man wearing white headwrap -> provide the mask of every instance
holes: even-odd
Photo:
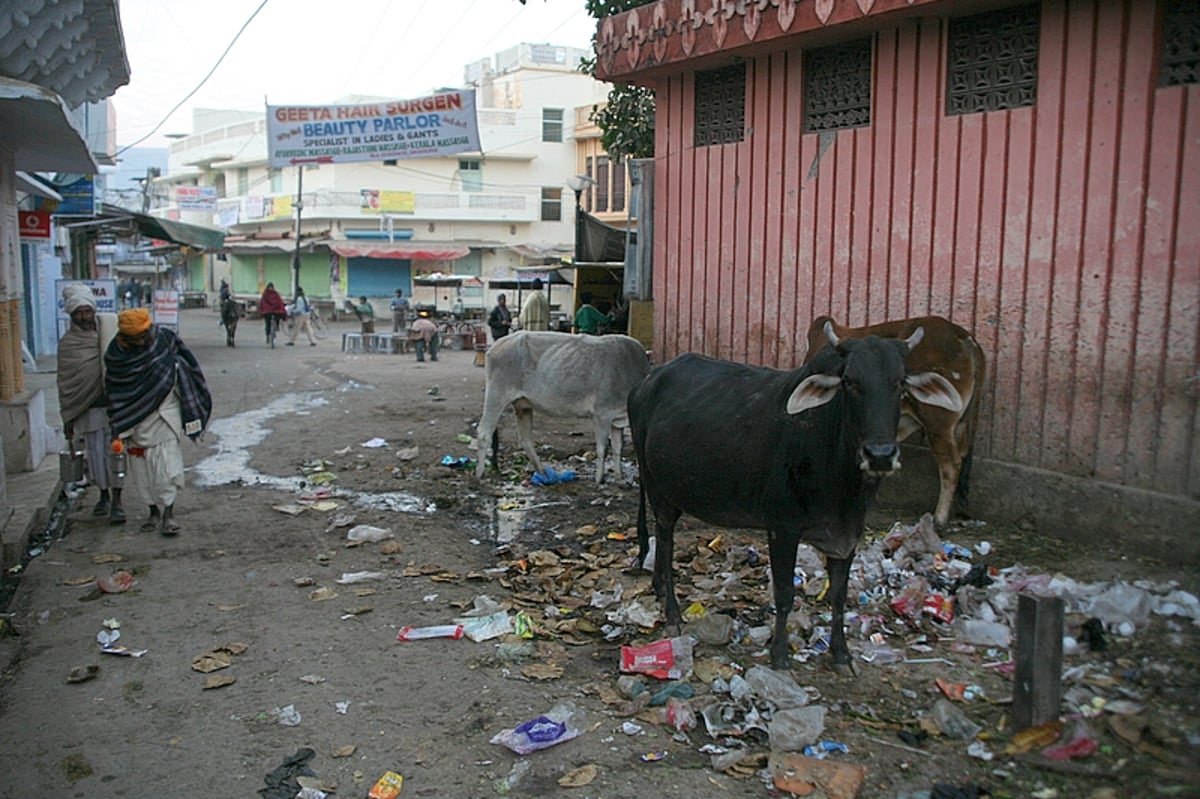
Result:
[[[112,314],[97,314],[95,297],[87,284],[71,283],[63,291],[64,307],[71,319],[70,326],[58,345],[57,383],[64,434],[73,451],[81,450],[85,453],[86,476],[100,490],[100,497],[92,511],[95,516],[108,515],[111,524],[122,524],[127,520],[121,501],[121,487],[117,486],[109,455],[111,432],[106,411],[107,401],[104,389],[103,354],[116,329],[116,317]]]

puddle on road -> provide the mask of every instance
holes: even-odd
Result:
[[[489,533],[497,545],[511,544],[526,528],[531,511],[547,507],[572,504],[566,501],[532,502],[535,493],[531,487],[520,484],[513,484],[504,488],[504,496],[498,498],[493,506]]]
[[[214,421],[208,428],[218,439],[215,453],[192,467],[194,482],[200,487],[214,487],[235,483],[297,493],[303,490],[301,483],[308,483],[305,475],[280,476],[263,473],[251,467],[252,448],[262,442],[271,431],[267,423],[273,418],[290,413],[304,414],[315,408],[327,405],[328,401],[319,396],[308,396],[292,393],[280,397],[264,407]],[[333,497],[346,499],[358,507],[409,513],[428,513],[436,509],[432,503],[405,492],[361,492],[334,488]],[[361,390],[365,385],[355,383],[353,387],[345,390]]]

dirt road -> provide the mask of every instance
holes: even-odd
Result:
[[[8,610],[15,635],[1,638],[0,797],[258,797],[270,774],[292,757],[335,797],[362,797],[386,771],[404,775],[403,796],[729,797],[782,795],[763,774],[770,748],[765,732],[742,722],[713,741],[702,722],[681,734],[658,722],[656,707],[636,712],[618,692],[620,646],[661,639],[620,614],[651,603],[648,575],[628,572],[637,491],[592,483],[589,424],[574,420],[535,420],[536,433],[554,466],[585,478],[542,488],[526,484],[510,417],[501,424],[504,471],[481,482],[442,461],[475,457],[468,445],[482,402],[483,371],[468,351],[445,351],[439,362],[418,364],[412,355],[347,355],[339,352],[340,328],[318,346],[266,348],[258,321],[244,321],[230,350],[211,310],[184,311],[181,336],[196,351],[214,394],[214,425],[201,443],[185,447],[189,476],[176,513],[184,532],[174,539],[138,531],[145,510],[130,507],[129,524],[116,528],[88,515],[95,493],[78,499],[63,537],[28,565]],[[862,799],[920,796],[939,782],[986,786],[994,796],[1196,796],[1196,736],[1200,728],[1197,627],[1177,617],[1154,616],[1134,635],[1070,657],[1068,666],[1090,665],[1091,685],[1110,701],[1126,700],[1140,707],[1122,738],[1103,713],[1090,720],[1100,750],[1066,764],[1005,755],[1011,687],[1003,650],[960,646],[930,619],[899,623],[884,606],[857,614],[851,645],[858,652],[871,632],[882,633],[914,663],[861,663],[857,677],[834,675],[819,654],[795,665],[793,676],[827,712],[821,738],[848,745],[828,761],[865,768]],[[696,602],[736,617],[740,643],[697,646],[694,708],[712,701],[711,681],[768,661],[750,631],[769,622],[761,536],[707,528],[692,519],[678,543],[677,565]],[[1062,572],[1078,581],[1175,577],[1196,591],[1196,566],[1149,563],[1117,553],[1085,553],[1017,532],[978,526],[957,530],[954,541],[969,547],[988,539],[999,567],[1021,563],[1032,574]],[[535,626],[536,638],[396,641],[403,626],[445,625],[469,610],[487,596]],[[961,704],[993,760],[967,754],[968,742],[919,733],[941,696],[935,679],[981,685],[988,700]],[[523,758],[490,739],[568,700],[579,708],[578,737]],[[140,657],[102,653],[96,636],[116,622],[122,644]],[[717,771],[704,745],[746,750],[737,765]],[[121,570],[134,578],[128,590],[105,594],[95,583]],[[364,526],[389,531],[382,540],[350,545]],[[803,606],[818,628],[824,607],[813,600]],[[898,518],[880,511],[877,534]],[[267,796],[295,796],[296,782],[291,785]]]

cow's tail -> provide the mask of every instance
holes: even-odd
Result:
[[[491,444],[492,457],[491,458],[493,469],[499,472],[498,445],[498,429],[494,429],[492,433]]]
[[[646,492],[644,479],[639,479],[639,503],[637,521],[638,553],[635,568],[643,568],[649,553],[649,539],[646,509]]]
[[[965,513],[968,506],[970,476],[972,468],[975,439],[978,425],[979,409],[983,383],[986,373],[986,359],[979,345],[971,339],[973,345],[974,381],[970,403],[963,417],[965,449],[962,459],[954,500],[959,509]]]

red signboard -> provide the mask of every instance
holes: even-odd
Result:
[[[50,239],[51,217],[49,211],[18,211],[20,239],[37,239],[46,240]]]

